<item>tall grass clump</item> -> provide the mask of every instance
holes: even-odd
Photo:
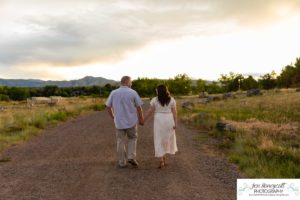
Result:
[[[179,114],[184,122],[190,124],[199,129],[206,129],[209,135],[215,138],[219,141],[218,146],[228,157],[230,161],[237,164],[242,172],[248,177],[265,178],[300,178],[300,93],[290,92],[275,92],[267,91],[262,96],[248,97],[241,95],[236,98],[212,102],[205,104],[197,103],[198,99],[193,100],[196,106],[191,110],[183,110],[179,107]],[[216,126],[217,121],[227,124],[230,129],[218,130]]]

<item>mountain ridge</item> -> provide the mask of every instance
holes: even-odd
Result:
[[[46,81],[38,79],[6,79],[0,78],[0,86],[30,87],[43,87],[49,85],[55,85],[59,87],[68,87],[87,86],[91,86],[96,85],[103,86],[106,84],[116,85],[118,82],[114,80],[108,79],[101,77],[86,76],[80,79],[68,80],[55,81],[53,80],[46,80]]]

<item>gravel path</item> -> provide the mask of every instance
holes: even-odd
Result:
[[[116,143],[113,123],[106,112],[102,111],[77,118],[61,124],[54,128],[50,128],[28,142],[17,145],[6,150],[4,154],[12,158],[11,162],[0,163],[0,200],[95,200],[99,199],[120,200],[128,199],[133,200],[164,199],[181,200],[188,199],[215,200],[236,199],[236,180],[239,176],[237,169],[220,156],[210,153],[211,146],[209,140],[195,140],[196,137],[206,137],[207,133],[200,133],[196,130],[190,129],[179,123],[177,131],[177,139],[179,151],[176,155],[167,157],[167,166],[161,170],[157,168],[158,162],[154,157],[152,120],[143,127],[139,127],[139,134],[137,156],[140,166],[137,170],[131,167],[119,169],[116,164]]]

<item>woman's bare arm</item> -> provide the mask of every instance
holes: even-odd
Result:
[[[172,128],[176,129],[177,125],[177,111],[176,106],[172,106],[171,109],[173,115],[174,123],[174,127]]]

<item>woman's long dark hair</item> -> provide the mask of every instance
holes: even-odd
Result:
[[[170,92],[169,93],[168,89],[166,85],[159,85],[158,87],[157,85],[157,90],[158,100],[161,105],[164,106],[169,104],[171,99]]]

